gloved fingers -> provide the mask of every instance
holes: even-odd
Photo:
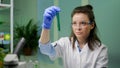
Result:
[[[52,19],[51,15],[47,13],[47,14],[44,15],[44,19],[50,21]]]
[[[56,6],[52,6],[48,9],[51,11],[55,14],[59,12],[60,12],[60,8]]]
[[[43,15],[44,18],[43,21],[42,27],[46,29],[50,29],[52,22],[52,21],[55,16],[60,10],[60,8],[55,6],[52,6],[46,9],[45,10],[45,11]]]
[[[45,12],[44,17],[48,17],[53,18],[55,15],[55,13],[49,10],[50,11]]]
[[[55,6],[51,6],[51,9],[49,9],[52,13],[50,14],[54,17],[59,11],[60,13],[60,8]]]
[[[52,6],[50,7],[49,7],[45,10],[57,11],[55,12],[60,12],[60,8],[56,6]]]
[[[52,6],[48,8],[45,10],[44,16],[48,16],[47,15],[52,17],[53,18],[60,10],[60,8],[55,6]]]
[[[52,6],[52,7],[56,12],[60,12],[60,8],[56,6]]]

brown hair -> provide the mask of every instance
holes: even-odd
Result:
[[[92,11],[93,7],[90,5],[86,5],[84,6],[79,6],[75,8],[71,14],[71,18],[75,15],[73,14],[79,13],[83,13],[87,15],[90,21],[90,22],[94,24],[94,28],[91,30],[89,35],[87,39],[88,45],[88,47],[92,50],[94,50],[93,46],[95,45],[93,44],[97,44],[100,46],[101,45],[101,41],[97,35],[97,28],[94,15],[93,10]],[[77,39],[74,33],[73,34],[73,30],[71,33],[70,40],[72,43],[73,50],[75,47],[75,42]],[[98,43],[98,42],[99,42],[100,43]]]

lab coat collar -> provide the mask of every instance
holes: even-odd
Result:
[[[82,49],[81,47],[80,49],[78,41],[76,39],[75,43],[75,47],[78,48],[78,46],[82,53],[83,52],[84,52],[88,50],[89,49],[88,44],[87,42]]]

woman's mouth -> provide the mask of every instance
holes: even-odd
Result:
[[[83,33],[81,32],[76,32],[76,35],[81,35]]]

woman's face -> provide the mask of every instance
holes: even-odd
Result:
[[[89,20],[88,16],[85,14],[81,13],[77,13],[73,15],[72,20],[72,29],[74,34],[76,35],[77,39],[79,39],[86,40],[89,35],[89,34],[92,28],[93,29],[94,28],[94,24],[89,24],[90,21]]]

